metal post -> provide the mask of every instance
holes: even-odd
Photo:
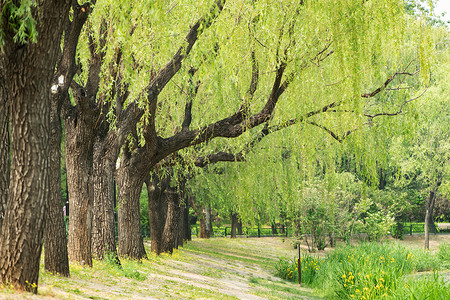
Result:
[[[300,244],[298,244],[298,271],[298,276],[299,284],[301,284],[301,257],[300,248]]]

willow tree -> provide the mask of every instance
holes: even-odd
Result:
[[[285,37],[285,42],[297,50],[292,53],[288,50],[286,69],[288,81],[275,111],[268,120],[269,132],[299,124],[278,134],[268,143],[258,146],[256,151],[265,150],[248,167],[234,166],[236,170],[222,176],[208,174],[199,184],[208,187],[196,189],[204,199],[217,198],[230,202],[227,207],[235,205],[244,219],[256,221],[279,212],[276,200],[280,193],[285,204],[294,205],[302,182],[326,171],[334,172],[340,159],[348,155],[353,156],[359,173],[366,181],[377,182],[377,165],[386,163],[387,149],[381,146],[393,135],[409,132],[414,120],[414,114],[408,114],[415,100],[421,96],[426,88],[418,83],[420,72],[422,81],[426,83],[429,70],[428,58],[432,53],[433,44],[428,38],[428,27],[420,24],[415,19],[403,16],[403,8],[399,3],[375,2],[352,3],[345,1],[340,3],[306,3],[297,14],[302,23],[297,23],[294,32],[295,42]],[[265,39],[250,30],[250,35],[255,41],[255,49],[267,54],[264,60],[258,60],[261,66],[269,61],[273,54],[278,54],[276,28],[286,29],[285,33],[289,32],[288,27],[267,26],[275,36]],[[286,150],[299,159],[276,168],[268,162],[274,157],[281,157]],[[257,130],[250,130],[243,140],[250,141],[259,135]],[[263,95],[261,87],[269,85],[260,83],[255,95],[256,100]],[[284,18],[274,13],[265,13],[264,17],[273,16],[280,22]],[[281,170],[293,176],[275,176],[275,170]],[[232,87],[236,95],[244,89],[236,84]],[[276,7],[285,12],[284,4]],[[393,35],[386,40],[385,32]],[[388,24],[392,21],[397,22],[397,26]],[[254,22],[261,22],[262,18],[257,18]],[[217,188],[217,194],[209,194]],[[403,27],[409,21],[409,28]],[[236,72],[243,70],[241,65]],[[224,80],[218,81],[224,86]]]
[[[431,230],[435,230],[433,213],[436,197],[440,195],[445,196],[449,194],[450,172],[450,115],[448,94],[449,82],[447,70],[449,66],[448,31],[444,29],[440,40],[445,43],[438,43],[436,57],[430,74],[432,83],[426,96],[419,100],[416,115],[415,125],[413,135],[402,135],[393,140],[390,150],[394,161],[393,165],[399,169],[398,185],[402,188],[413,185],[417,187],[425,200],[425,240],[424,245],[425,249],[429,249],[429,234]]]
[[[50,109],[51,87],[62,34],[63,22],[69,13],[70,1],[2,1],[0,5],[1,16],[0,27],[3,66],[1,71],[5,84],[1,89],[9,95],[10,108],[11,146],[10,150],[11,164],[11,172],[9,178],[9,192],[0,237],[0,282],[14,285],[15,289],[37,292],[40,257],[42,246],[45,213],[49,191],[49,165]],[[8,110],[2,109],[2,113]]]
[[[137,201],[144,179],[161,160],[186,148],[194,147],[217,138],[233,138],[252,135],[251,129],[268,122],[280,126],[308,120],[310,125],[329,132],[334,139],[341,140],[356,128],[361,127],[368,119],[374,119],[382,108],[391,109],[390,114],[400,114],[406,98],[389,99],[386,87],[401,83],[403,78],[413,74],[418,62],[408,65],[402,61],[404,53],[401,49],[405,18],[402,4],[397,1],[368,1],[360,3],[345,1],[339,3],[298,1],[284,1],[280,3],[269,3],[265,1],[205,1],[192,6],[184,3],[142,2],[131,7],[120,5],[114,1],[98,1],[92,17],[93,30],[87,31],[86,40],[99,41],[107,35],[105,47],[98,47],[94,53],[103,55],[100,70],[105,74],[118,65],[122,83],[127,91],[125,101],[110,98],[112,127],[120,131],[120,117],[113,109],[139,111],[134,117],[139,119],[124,147],[116,177],[119,187],[119,243],[119,253],[139,259],[145,255],[139,229]],[[99,93],[106,96],[115,84],[114,76],[99,74]],[[200,83],[195,98],[189,97],[189,92],[180,87],[188,80]],[[79,58],[82,66],[92,66],[87,42]],[[258,85],[252,88],[255,60],[259,68]],[[88,72],[82,72],[76,82],[84,86],[89,80]],[[113,64],[117,47],[111,45],[118,45],[123,59],[121,63]],[[354,140],[355,145],[362,147],[364,140],[361,133]],[[80,93],[78,88],[78,96],[91,99],[94,94]],[[104,19],[106,23],[107,33],[98,29]],[[95,103],[98,109],[107,109],[99,101]],[[192,68],[198,69],[194,76],[189,75]]]
[[[273,4],[257,1],[247,2],[225,3],[225,9],[207,31],[205,31],[185,63],[168,83],[164,81],[163,90],[148,88],[144,106],[146,112],[141,127],[141,137],[124,159],[118,171],[134,174],[137,179],[129,182],[137,183],[162,159],[175,152],[219,138],[233,138],[249,134],[250,129],[268,122],[279,125],[302,122],[328,132],[331,138],[341,141],[356,128],[361,128],[368,119],[376,125],[378,115],[400,115],[412,93],[398,90],[403,96],[392,99],[388,87],[401,85],[405,77],[413,76],[418,67],[417,61],[411,63],[404,58],[405,52],[397,45],[403,45],[404,10],[401,3],[386,1],[357,3],[351,2],[330,3],[288,2]],[[180,85],[188,76],[190,67],[197,66],[202,62],[193,79],[201,84],[191,107],[186,115],[185,105],[186,100],[180,97]],[[253,75],[253,60],[257,61],[262,75],[258,80],[258,86],[248,95],[241,92],[247,90]],[[352,141],[355,146],[362,148],[366,141],[363,134],[356,134]],[[131,191],[121,188],[121,199],[133,199]],[[157,83],[163,73],[157,73],[152,82]],[[184,126],[187,115],[191,120],[189,126]]]

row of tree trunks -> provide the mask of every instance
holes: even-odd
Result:
[[[186,241],[191,239],[191,233],[189,219],[189,207],[187,198],[184,189],[185,185],[182,181],[178,188],[173,187],[169,187],[170,178],[165,178],[161,180],[156,173],[153,177],[146,180],[146,184],[148,193],[148,201],[149,217],[151,237],[151,251],[157,254],[164,253],[171,253]]]

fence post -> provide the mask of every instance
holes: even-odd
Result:
[[[260,227],[258,225],[258,238],[260,238]]]
[[[300,243],[297,245],[298,249],[298,277],[299,285],[301,285],[301,256],[300,247]]]
[[[412,236],[412,229],[413,225],[411,223],[410,228],[410,236]]]
[[[286,225],[285,230],[285,234],[287,238],[288,236],[288,228]]]
[[[226,238],[227,234],[227,227],[225,227],[225,235],[224,235]]]

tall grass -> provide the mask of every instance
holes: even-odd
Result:
[[[336,250],[323,259],[314,258],[308,255],[302,257],[302,282],[312,287],[319,289],[327,295],[340,299],[371,299],[395,297],[408,294],[411,289],[411,284],[415,287],[432,285],[427,281],[405,281],[405,275],[413,272],[438,270],[449,254],[450,247],[444,246],[437,255],[432,255],[428,252],[417,249],[408,249],[396,243],[363,243],[357,246],[345,246]],[[297,272],[289,272],[296,269],[296,260],[289,260],[281,259],[276,266],[276,274],[282,278],[293,281],[298,280]],[[437,290],[441,286],[448,286],[443,281],[441,285],[435,285]],[[397,298],[401,299],[411,299],[409,298]]]

